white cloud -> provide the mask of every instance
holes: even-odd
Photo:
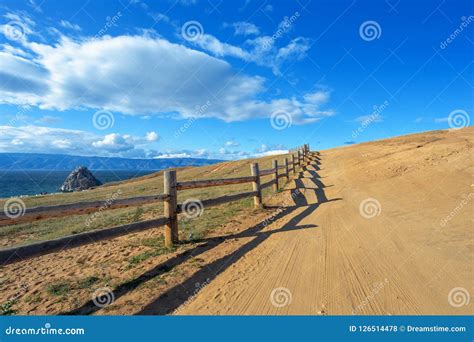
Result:
[[[44,153],[59,153],[75,155],[89,155],[108,156],[131,157],[145,157],[158,154],[157,152],[146,148],[149,142],[147,136],[141,137],[113,133],[103,136],[79,130],[75,130],[45,127],[41,126],[29,125],[20,127],[6,126],[0,126],[0,152]]]
[[[168,116],[172,114],[181,118],[198,117],[214,117],[228,122],[269,117],[275,110],[283,110],[291,114],[294,123],[311,123],[324,116],[333,115],[331,111],[321,111],[320,107],[329,99],[329,92],[322,95],[307,94],[299,98],[278,98],[263,100],[265,92],[265,80],[259,76],[251,76],[238,73],[225,61],[178,44],[174,44],[164,39],[140,36],[120,36],[90,40],[76,41],[63,37],[57,44],[25,43],[24,47],[37,57],[30,59],[0,51],[0,103],[37,105],[42,109],[60,110],[77,109],[100,109],[132,115],[155,115]],[[228,46],[210,38],[210,44],[216,44],[214,50],[216,54],[228,55],[231,50],[234,55],[252,59],[266,51],[265,38],[261,37],[252,41],[254,55],[237,47]],[[279,59],[285,59],[294,49],[296,42],[286,47],[286,52],[281,52]],[[201,111],[195,111],[209,101],[212,105]],[[314,96],[324,96],[315,100]]]
[[[288,153],[288,150],[272,150],[268,151],[259,153],[255,153],[250,156],[253,158],[259,158],[267,156],[277,155],[286,154]]]
[[[11,28],[16,32],[15,36],[15,40],[17,40],[21,43],[27,42],[28,35],[32,35],[39,36],[34,30],[36,23],[24,12],[12,13],[14,12],[8,12],[3,15],[7,22],[4,24],[0,25],[0,31],[4,34],[7,39],[10,39],[8,32],[11,32]]]
[[[226,141],[224,145],[226,147],[237,147],[241,145],[237,142],[233,140],[229,140],[231,141]]]
[[[234,29],[234,34],[237,35],[259,35],[260,31],[258,27],[254,24],[247,22],[236,22],[232,24],[232,25]]]
[[[110,152],[119,152],[128,151],[134,148],[134,144],[130,141],[129,136],[122,136],[116,133],[112,133],[107,135],[101,140],[93,142],[92,145],[93,146],[100,149],[103,149]]]
[[[3,51],[11,55],[15,55],[24,57],[28,57],[29,55],[28,53],[20,48],[11,46],[10,44],[3,44],[1,47]]]
[[[154,142],[159,140],[159,137],[157,133],[153,131],[147,133],[145,139],[146,137],[146,140],[150,142]]]
[[[112,133],[103,136],[84,131],[30,125],[21,127],[5,126],[0,126],[0,152],[45,153],[90,156],[118,157],[131,158],[197,158],[230,160],[252,158],[288,153],[284,146],[278,144],[274,145],[263,144],[253,152],[230,149],[223,147],[216,151],[210,151],[206,149],[184,150],[173,150],[159,151],[148,148],[149,140],[150,132],[143,137],[126,134]]]
[[[289,44],[280,48],[274,47],[275,39],[269,36],[263,36],[247,40],[242,47],[236,46],[222,42],[217,38],[208,34],[202,34],[199,39],[195,40],[194,44],[207,51],[217,57],[232,57],[241,59],[248,62],[252,62],[261,66],[270,67],[275,74],[279,74],[281,66],[288,61],[296,60],[300,60],[306,57],[308,51],[311,45],[309,39],[301,37],[291,40]]]
[[[66,20],[61,20],[60,23],[61,26],[68,29],[76,31],[80,31],[82,30],[80,26],[76,24],[74,24]]]

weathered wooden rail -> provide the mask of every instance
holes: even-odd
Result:
[[[273,160],[271,169],[260,170],[257,162],[250,165],[251,176],[221,179],[214,179],[178,182],[175,170],[168,170],[164,172],[164,193],[155,195],[113,200],[109,202],[99,201],[82,202],[55,206],[40,206],[27,209],[23,216],[16,218],[10,218],[6,212],[0,212],[0,226],[37,220],[48,217],[83,214],[102,208],[110,209],[162,202],[164,203],[164,216],[156,219],[79,233],[51,240],[0,250],[0,265],[8,264],[22,260],[100,241],[165,225],[164,237],[166,246],[170,247],[179,242],[178,225],[178,214],[187,212],[184,203],[178,203],[177,192],[183,190],[248,183],[252,183],[252,191],[234,194],[203,200],[196,204],[202,208],[214,206],[247,198],[253,197],[255,208],[263,208],[262,190],[271,186],[276,193],[279,189],[279,179],[284,178],[288,181],[291,173],[295,174],[298,167],[302,167],[307,163],[318,158],[318,152],[310,152],[308,144],[296,149],[296,154],[291,153],[291,162],[285,157],[283,165],[278,165],[278,160]],[[273,175],[272,179],[262,184],[261,177]],[[279,174],[279,170],[285,171]]]

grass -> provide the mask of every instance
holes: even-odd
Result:
[[[0,305],[0,315],[14,315],[17,311],[13,309],[13,306],[16,304],[17,300],[8,300],[8,301]]]
[[[48,294],[55,296],[59,296],[66,295],[71,289],[71,287],[69,283],[65,282],[57,282],[59,283],[54,283],[47,286],[46,290]]]
[[[90,276],[83,279],[79,280],[76,287],[80,289],[85,289],[89,288],[94,284],[100,280],[98,277],[94,276]]]
[[[80,279],[76,282],[68,282],[62,281],[55,283],[50,284],[46,287],[46,291],[49,295],[56,296],[64,296],[74,290],[86,289],[90,289],[96,283],[100,282],[100,278],[96,276],[87,276],[86,278]]]
[[[163,203],[153,204],[102,211],[86,226],[87,221],[94,213],[56,218],[52,218],[14,225],[4,226],[0,231],[0,248],[28,244],[34,242],[47,240],[91,230],[115,226],[159,217],[163,215]],[[22,198],[27,207],[57,205],[82,201],[99,200],[105,201],[115,193],[120,190],[122,198],[163,193],[163,177],[162,172],[153,174],[126,181],[108,184],[92,190],[75,193],[69,193],[27,197]],[[202,238],[211,231],[233,220],[235,216],[252,209],[252,198],[238,201],[214,208],[205,208],[203,215],[197,219],[189,220],[180,217],[180,236],[185,241],[192,241]],[[246,176],[250,174],[250,163],[258,162],[261,170],[271,168],[271,161],[276,158],[280,163],[284,156],[273,156],[252,160],[245,160],[223,163],[200,167],[181,168],[177,170],[178,181],[182,181],[215,178],[225,178]],[[192,198],[203,200],[229,194],[251,190],[251,183],[218,187],[178,191],[178,202],[182,203],[185,199]],[[130,261],[135,264],[166,251],[155,249]],[[272,176],[267,176],[262,179],[262,183],[268,181]],[[270,194],[270,189],[265,189],[264,194]],[[0,199],[0,206],[3,206],[4,200]]]
[[[128,268],[131,268],[150,258],[158,256],[175,250],[177,248],[168,248],[164,246],[164,240],[162,235],[158,237],[142,239],[137,243],[131,244],[137,246],[139,245],[149,247],[150,249],[144,252],[137,255],[133,256],[128,259]]]
[[[33,295],[29,295],[25,296],[24,301],[24,302],[29,303],[39,303],[41,300],[41,296],[38,294],[31,294]]]

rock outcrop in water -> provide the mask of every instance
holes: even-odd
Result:
[[[65,192],[81,191],[101,185],[103,184],[93,176],[94,175],[86,168],[88,167],[80,166],[73,170],[66,179],[62,186],[61,185],[60,191]]]

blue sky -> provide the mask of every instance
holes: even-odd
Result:
[[[314,149],[322,149],[429,130],[469,126],[473,105],[473,39],[474,14],[472,1],[389,0],[385,1],[276,1],[164,0],[160,1],[6,0],[0,7],[0,152],[35,152],[109,156],[160,158],[173,156],[233,159],[277,153],[307,142]]]

